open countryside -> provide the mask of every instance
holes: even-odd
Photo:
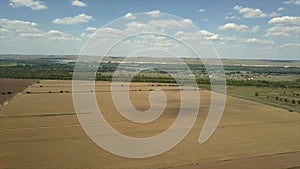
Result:
[[[16,97],[7,105],[1,108],[0,124],[1,144],[1,163],[3,168],[40,168],[47,165],[56,168],[60,166],[67,166],[64,168],[74,168],[78,167],[87,168],[163,168],[175,167],[184,168],[194,167],[198,168],[202,165],[215,166],[207,162],[223,163],[222,160],[231,163],[228,168],[239,168],[245,165],[234,160],[246,159],[246,164],[255,168],[275,168],[277,164],[286,168],[298,166],[300,151],[299,143],[300,139],[299,126],[300,117],[298,112],[288,112],[287,110],[255,102],[228,96],[222,121],[213,137],[205,144],[198,144],[198,136],[209,109],[210,101],[210,92],[200,89],[200,110],[195,125],[187,137],[176,147],[160,156],[141,160],[131,160],[113,155],[96,146],[87,136],[81,128],[73,108],[71,88],[71,81],[65,80],[42,80],[29,86],[26,90]],[[134,137],[147,137],[155,135],[167,129],[174,121],[178,113],[180,100],[178,86],[156,83],[132,83],[130,87],[130,96],[134,105],[141,110],[149,109],[148,97],[150,90],[158,88],[165,91],[168,98],[172,98],[172,102],[168,102],[167,106],[162,116],[154,122],[147,124],[138,124],[130,122],[120,115],[115,109],[109,92],[111,83],[98,81],[95,92],[101,109],[106,119],[114,128],[127,135]],[[274,163],[274,165],[259,165],[265,162],[254,164],[262,158],[269,163]],[[289,158],[277,159],[281,154]],[[111,165],[111,161],[116,162]]]
[[[300,12],[300,0],[274,0],[270,1],[252,0],[200,0],[166,0],[162,1],[132,0],[99,1],[89,0],[0,0],[0,169],[300,169]]]

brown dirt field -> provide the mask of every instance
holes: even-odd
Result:
[[[210,93],[206,91],[200,91],[200,111],[194,126],[191,131],[183,141],[171,150],[159,156],[143,159],[130,159],[117,156],[107,152],[99,147],[90,140],[81,128],[74,112],[71,93],[59,93],[60,90],[71,91],[71,81],[52,81],[51,80],[32,85],[29,89],[32,93],[18,95],[0,111],[0,168],[111,168],[185,168],[189,167],[204,168],[217,168],[224,165],[230,168],[246,168],[252,165],[255,168],[265,168],[288,168],[300,165],[299,155],[300,149],[300,114],[258,103],[232,97],[227,97],[226,108],[220,124],[213,136],[203,144],[198,144],[198,138],[210,106]],[[143,124],[131,123],[117,113],[113,105],[109,91],[110,83],[106,82],[97,82],[96,91],[98,102],[105,117],[114,128],[129,136],[140,137],[147,137],[158,134],[169,127],[177,116],[179,100],[177,91],[165,91],[167,98],[172,100],[168,104],[163,115],[154,122]],[[130,96],[135,106],[143,111],[149,107],[148,96],[150,88],[176,89],[178,87],[160,86],[152,86],[147,83],[134,83],[131,87],[132,91]],[[47,93],[50,89],[53,93]]]
[[[18,93],[24,90],[30,85],[36,82],[38,80],[24,79],[1,79],[0,77],[0,105],[1,105],[6,101],[11,98]],[[9,95],[8,92],[11,92]]]

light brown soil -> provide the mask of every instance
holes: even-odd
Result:
[[[245,168],[250,165],[257,166],[265,166],[273,168],[283,168],[299,166],[300,162],[299,158],[300,144],[300,114],[269,106],[237,98],[227,97],[227,103],[221,123],[212,137],[203,144],[198,144],[198,138],[210,106],[210,93],[206,91],[200,91],[200,110],[199,115],[192,130],[182,142],[174,148],[163,154],[155,157],[143,159],[130,159],[117,156],[105,151],[90,140],[80,126],[74,111],[71,93],[60,93],[60,91],[71,91],[71,81],[42,81],[41,84],[35,84],[29,89],[32,93],[18,95],[6,106],[1,110],[0,117],[0,168],[119,168],[167,168],[174,167],[178,168],[193,167],[211,168],[221,165]],[[96,88],[96,95],[101,109],[105,117],[114,128],[123,133],[135,137],[147,137],[155,135],[167,129],[175,119],[178,112],[179,91],[166,90],[166,97],[171,100],[162,116],[154,122],[142,125],[130,122],[117,113],[113,105],[109,91],[110,83],[106,82],[98,82]],[[149,88],[175,89],[178,87],[161,86],[152,86],[146,83],[134,83],[131,87],[132,91],[130,96],[134,105],[141,110],[146,110],[149,106],[148,100]],[[49,89],[53,93],[48,93]],[[275,155],[269,157],[265,155]]]

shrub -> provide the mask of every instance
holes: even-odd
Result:
[[[8,93],[7,91],[7,94],[11,94],[13,93],[9,91]]]
[[[259,96],[257,91],[255,94],[255,96]]]
[[[291,103],[296,104],[296,101],[294,100],[291,101],[293,102]]]

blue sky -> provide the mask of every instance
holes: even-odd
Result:
[[[112,21],[126,15],[129,19],[133,14],[153,11],[158,14],[163,13],[168,13],[189,20],[202,31],[202,35],[207,37],[214,45],[221,58],[240,58],[279,59],[300,59],[300,0],[268,0],[263,1],[259,0],[160,0],[121,0],[115,1],[75,0],[39,0],[0,0],[0,53],[4,54],[78,54],[80,50],[90,36],[95,30]],[[184,39],[183,34],[180,38]]]

